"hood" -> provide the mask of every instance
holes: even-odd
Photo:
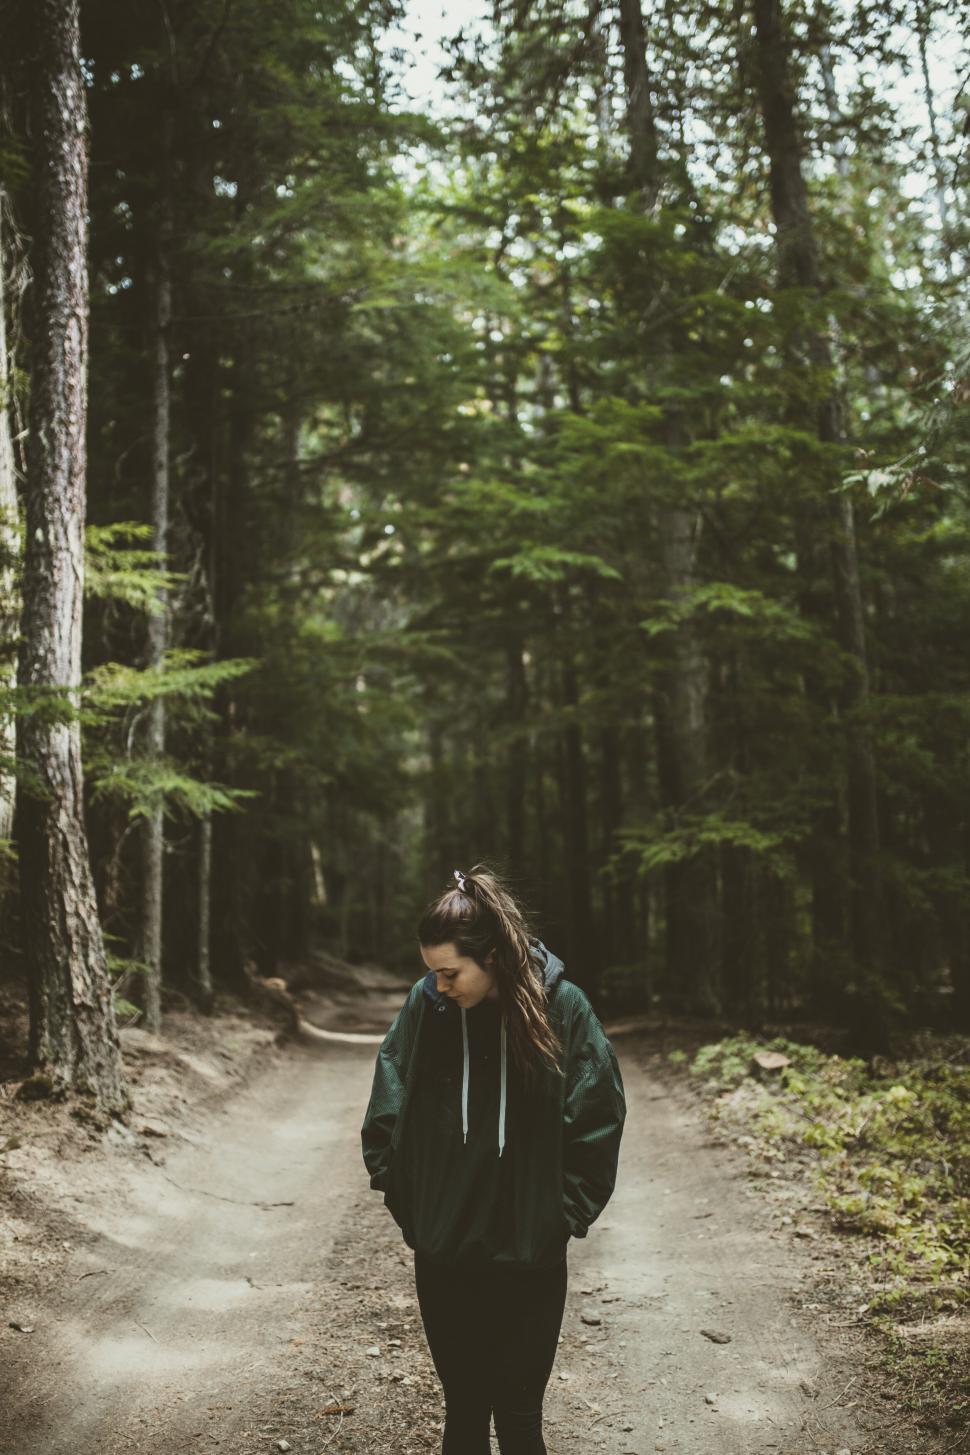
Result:
[[[541,940],[535,939],[532,943],[532,956],[541,972],[547,996],[564,973],[564,962],[544,945]],[[429,970],[423,979],[423,991],[439,1011],[457,1014],[457,1007],[445,996],[437,991],[435,973]]]
[[[463,1054],[463,1070],[461,1096],[463,1138],[467,1143],[468,1123],[469,1055],[466,1010],[462,1007],[458,1007],[447,997],[437,991],[435,973],[429,970],[423,981],[423,991],[432,1003],[437,1013],[460,1017]],[[533,939],[531,946],[532,957],[541,973],[547,998],[564,973],[564,962],[546,947],[541,940]],[[504,1010],[501,1015],[500,1038],[500,1102],[498,1136],[499,1157],[503,1153],[505,1141],[507,1092],[507,1026]]]

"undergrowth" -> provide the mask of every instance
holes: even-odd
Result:
[[[692,1075],[714,1094],[712,1117],[739,1130],[754,1155],[771,1164],[795,1161],[806,1163],[836,1229],[861,1236],[871,1284],[866,1319],[887,1337],[887,1369],[896,1379],[901,1402],[921,1414],[932,1404],[944,1426],[967,1418],[970,1406],[959,1372],[967,1357],[965,1308],[970,1257],[970,1041],[964,1038],[923,1040],[906,1059],[866,1061],[823,1053],[815,1047],[781,1038],[761,1040],[742,1034],[700,1048],[688,1065]],[[781,1052],[789,1064],[763,1073],[753,1059],[759,1051]],[[921,1410],[915,1410],[903,1386],[914,1392]],[[687,1061],[683,1053],[672,1053],[671,1060]]]
[[[710,1116],[729,1127],[763,1164],[807,1163],[834,1227],[864,1237],[864,1261],[870,1268],[870,1294],[864,1310],[868,1322],[886,1337],[884,1366],[900,1402],[926,1427],[959,1427],[970,1413],[964,1374],[967,1357],[967,1274],[970,1268],[970,1041],[962,1038],[924,1040],[907,1059],[867,1061],[833,1055],[783,1037],[763,1041],[741,1034],[702,1047],[688,1063],[692,1076],[715,1094]],[[789,1063],[764,1072],[753,1059],[760,1051],[778,1051]],[[684,1052],[671,1052],[670,1062],[688,1062]]]
[[[967,1274],[970,1251],[970,1044],[950,1043],[947,1056],[931,1055],[869,1067],[864,1061],[826,1054],[813,1047],[779,1038],[762,1043],[742,1034],[701,1048],[691,1062],[691,1073],[731,1092],[745,1084],[757,1087],[750,1123],[768,1152],[774,1144],[795,1143],[814,1152],[818,1185],[839,1227],[873,1236],[870,1260],[886,1270],[933,1281],[959,1279]],[[756,1082],[752,1076],[756,1051],[778,1051],[790,1060],[765,1082]],[[715,1115],[725,1103],[715,1102]]]

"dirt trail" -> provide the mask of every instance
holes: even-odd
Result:
[[[358,1138],[374,1058],[374,1044],[313,1039],[282,1053],[252,1084],[207,1119],[191,1144],[168,1148],[162,1165],[131,1163],[119,1185],[74,1203],[71,1213],[87,1230],[42,1306],[7,1311],[35,1331],[1,1330],[0,1450],[6,1455],[186,1455],[187,1451],[274,1452],[284,1440],[296,1455],[402,1455],[439,1449],[440,1399],[414,1300],[411,1257],[377,1194],[369,1191]],[[792,1306],[811,1264],[799,1246],[772,1234],[770,1211],[743,1176],[738,1154],[711,1143],[697,1114],[651,1072],[636,1036],[616,1037],[630,1107],[616,1196],[587,1239],[570,1243],[570,1294],[557,1364],[547,1400],[547,1441],[551,1455],[592,1450],[679,1455],[832,1455],[884,1449],[855,1428],[835,1333],[813,1329]],[[701,1329],[730,1335],[730,1343],[711,1343]]]

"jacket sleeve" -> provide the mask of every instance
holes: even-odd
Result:
[[[395,1126],[403,1105],[406,1081],[420,1005],[419,997],[421,985],[417,982],[386,1033],[377,1055],[371,1092],[361,1131],[363,1159],[369,1174],[371,1189],[385,1190]]]
[[[614,1190],[626,1105],[621,1075],[615,1053],[585,995],[581,991],[569,1038],[563,1133],[563,1196],[565,1217],[572,1237],[585,1237],[588,1229],[606,1206]]]

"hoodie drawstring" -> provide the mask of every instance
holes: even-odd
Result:
[[[505,1139],[506,1107],[507,1093],[507,1036],[506,1019],[503,1011],[501,1021],[501,1084],[498,1144],[500,1158],[504,1149]]]
[[[469,1047],[466,1014],[466,1009],[461,1007],[461,1016],[463,1039],[463,1071],[462,1094],[462,1111],[463,1139],[467,1143],[468,1129],[468,1089],[469,1067]]]
[[[507,1083],[507,1023],[504,1011],[501,1017],[500,1040],[500,1059],[501,1063],[498,1144],[499,1157],[503,1153],[506,1137]],[[463,1141],[467,1143],[468,1131],[469,1055],[469,1047],[466,1012],[465,1007],[460,1008],[463,1042],[463,1072],[461,1098],[462,1112]]]

